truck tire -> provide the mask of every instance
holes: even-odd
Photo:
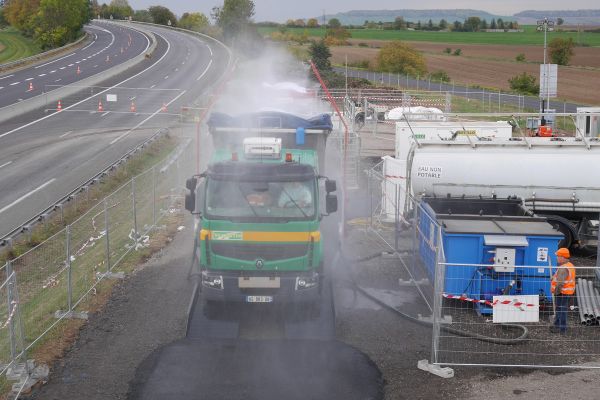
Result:
[[[559,248],[561,247],[572,248],[578,240],[578,236],[576,232],[575,227],[571,221],[563,217],[555,215],[540,215],[546,218],[553,227],[555,229],[562,233],[564,237],[558,244]]]
[[[365,124],[365,116],[364,112],[359,112],[355,117],[355,128],[357,131],[361,129]]]

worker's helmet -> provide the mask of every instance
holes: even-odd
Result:
[[[564,247],[558,249],[555,254],[558,256],[565,258],[570,258],[570,252],[568,248],[564,248]]]

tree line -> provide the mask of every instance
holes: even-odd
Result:
[[[254,2],[250,0],[224,0],[222,5],[213,7],[211,17],[216,24],[210,25],[209,17],[199,12],[186,12],[179,19],[169,8],[162,6],[154,6],[141,10],[134,10],[127,0],[112,0],[108,3],[100,4],[98,0],[0,0],[0,26],[11,25],[25,36],[34,39],[42,49],[47,49],[59,47],[75,40],[83,35],[83,26],[94,18],[121,20],[125,19],[174,26],[199,32],[203,31],[217,36],[221,36],[230,41],[246,33],[254,13]]]

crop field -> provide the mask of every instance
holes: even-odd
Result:
[[[41,50],[33,41],[24,37],[13,28],[7,28],[9,29],[0,30],[0,64],[10,62],[19,59],[28,57],[39,53]]]
[[[349,29],[353,39],[372,40],[392,40],[413,41],[460,44],[516,45],[514,46],[531,45],[543,46],[544,36],[542,32],[537,32],[533,26],[524,26],[524,32],[495,32],[491,33],[485,32],[444,32],[380,30],[376,29]],[[587,46],[600,46],[600,33],[582,32],[562,32],[557,31],[547,33],[548,42],[556,37],[571,38],[577,43],[583,43]],[[287,28],[288,32],[299,34],[304,32],[313,37],[323,37],[326,29],[320,28]],[[258,27],[260,33],[266,35],[279,29],[268,27]]]
[[[508,80],[516,75],[526,72],[536,77],[539,77],[539,64],[531,63],[519,63],[509,60],[503,61],[461,56],[453,56],[440,53],[436,54],[424,53],[429,72],[445,71],[452,80],[458,84],[466,84],[488,88],[495,88],[510,91]],[[595,69],[568,67],[560,66],[558,74],[558,94],[561,99],[566,99],[586,104],[600,104],[600,69]],[[346,47],[331,47],[332,63],[343,66],[347,55],[348,64],[368,60],[374,65],[379,49],[344,46]],[[490,47],[489,53],[494,54],[494,48]],[[600,49],[597,49],[599,57]]]

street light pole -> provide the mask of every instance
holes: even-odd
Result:
[[[549,79],[549,69],[547,63],[547,30],[553,30],[554,21],[549,21],[546,17],[542,20],[537,21],[537,31],[544,30],[544,42],[543,69],[544,73],[543,74],[544,84],[546,91],[546,95],[548,107],[550,107],[550,102]],[[545,115],[545,107],[544,94],[540,92],[541,96],[541,116],[540,125],[543,126],[546,124]]]

